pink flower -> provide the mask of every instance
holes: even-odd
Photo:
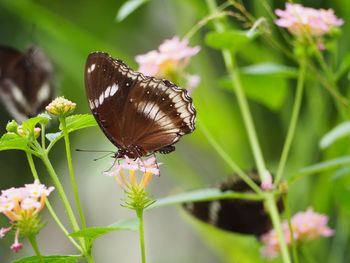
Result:
[[[139,55],[134,58],[139,63],[139,71],[147,75],[155,76],[161,78],[166,77],[169,73],[173,72],[177,72],[184,68],[188,63],[190,58],[195,55],[200,51],[200,46],[190,47],[188,45],[189,41],[186,39],[182,41],[176,36],[169,40],[166,40],[159,46],[158,50],[153,50],[143,55]]]
[[[261,184],[261,188],[264,190],[272,190],[274,189],[273,180],[271,175],[269,171],[267,170],[265,170],[264,174],[264,178],[262,183]]]
[[[33,184],[27,184],[25,185],[25,189],[30,197],[34,198],[38,198],[43,196],[47,196],[55,189],[54,187],[50,187],[48,188],[44,185],[39,183],[38,179],[37,181],[36,179]]]
[[[321,9],[317,9],[305,7],[299,4],[294,4],[286,3],[286,10],[282,10],[278,9],[275,10],[276,15],[280,17],[279,19],[274,22],[279,26],[287,28],[292,34],[300,36],[301,35],[305,35],[307,32],[313,36],[320,36],[326,34],[335,26],[340,26],[345,22],[341,19],[339,19],[334,15],[334,11],[331,9],[327,10]]]
[[[112,165],[111,172],[105,172],[103,173],[109,176],[113,176],[119,185],[124,189],[132,187],[143,189],[147,187],[153,174],[159,175],[159,167],[158,167],[161,163],[156,164],[156,158],[152,157],[146,160],[139,159],[131,160],[126,155],[123,163],[118,165],[114,163]],[[140,171],[144,173],[143,174],[141,181],[138,185],[136,177],[136,171]],[[124,173],[125,169],[129,174],[129,180],[125,177]]]
[[[15,236],[15,241],[13,245],[11,247],[12,250],[16,253],[23,247],[21,243],[19,243],[19,232],[17,229]]]
[[[305,212],[300,212],[294,215],[291,220],[291,224],[293,229],[293,234],[295,242],[300,242],[313,240],[318,238],[322,236],[327,237],[334,235],[334,231],[327,226],[328,218],[326,215],[315,213],[310,206]],[[272,258],[276,257],[280,252],[279,242],[278,239],[278,235],[274,229],[264,234],[260,237],[260,241],[265,244],[261,251],[263,257]],[[291,239],[290,232],[287,220],[282,223],[283,234],[287,244],[291,246]]]

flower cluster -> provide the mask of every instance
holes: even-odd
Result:
[[[64,117],[69,115],[72,114],[75,109],[76,105],[76,103],[74,103],[68,100],[63,97],[59,97],[55,99],[47,106],[46,105],[46,110],[52,114],[58,117]]]
[[[20,232],[25,236],[37,234],[41,227],[37,218],[38,213],[44,208],[46,197],[54,190],[54,186],[48,188],[37,180],[35,180],[33,184],[27,184],[23,187],[17,188],[12,188],[2,191],[0,197],[0,213],[2,213],[10,220],[11,226],[7,228],[0,228],[0,238],[3,238],[7,232],[16,227],[15,243],[10,248],[16,252],[23,247],[18,241]]]
[[[145,188],[148,186],[153,175],[159,175],[159,166],[162,163],[157,163],[155,157],[152,157],[146,160],[138,159],[132,160],[125,156],[125,161],[121,164],[112,163],[112,172],[105,172],[103,173],[109,176],[113,176],[117,182],[124,190],[126,194],[129,198],[129,200],[123,200],[126,205],[121,206],[136,210],[142,210],[146,208],[155,202],[152,198],[148,197],[149,192],[145,191]],[[136,171],[139,171],[143,173],[140,183],[137,182],[136,175]],[[129,181],[124,174],[124,170],[127,170],[129,173]]]
[[[292,217],[291,222],[293,233],[294,240],[297,242],[314,240],[322,236],[328,237],[333,235],[334,231],[327,226],[328,218],[326,215],[315,213],[310,206],[305,212],[300,212],[296,214]],[[273,258],[277,256],[280,252],[280,248],[279,244],[278,235],[274,229],[268,232],[260,237],[261,242],[265,243],[265,245],[262,249],[262,256],[269,258]],[[283,234],[284,232],[284,237],[288,245],[291,245],[291,237],[287,219],[282,224]]]
[[[159,175],[159,166],[162,163],[156,163],[156,158],[152,157],[146,160],[142,160],[138,158],[134,160],[130,159],[126,155],[124,162],[120,164],[115,163],[117,162],[112,163],[112,171],[103,173],[109,176],[113,176],[119,185],[124,189],[132,187],[137,187],[135,188],[143,189],[147,187],[153,175]],[[142,178],[139,184],[137,183],[136,176],[136,171],[141,171],[143,174]],[[129,182],[124,175],[123,169],[128,170],[129,174]]]
[[[145,54],[136,56],[135,59],[139,65],[139,69],[137,70],[147,75],[154,76],[160,78],[168,78],[173,81],[175,81],[174,76],[181,72],[188,63],[191,57],[197,54],[200,50],[200,46],[190,47],[188,45],[189,41],[187,39],[181,40],[176,36],[169,40],[165,40],[158,48],[158,50],[153,50]],[[199,85],[200,79],[199,75],[193,75],[185,74],[182,76],[187,82],[187,88],[193,88]]]
[[[287,28],[293,34],[299,36],[307,34],[314,36],[319,36],[327,34],[333,27],[337,26],[341,26],[344,22],[342,19],[338,19],[334,14],[333,8],[328,10],[322,9],[317,10],[317,9],[305,7],[299,4],[294,4],[286,3],[286,10],[281,10],[279,9],[275,10],[276,15],[280,17],[279,19],[274,22],[279,26]]]

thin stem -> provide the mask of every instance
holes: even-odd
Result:
[[[41,127],[41,146],[44,151],[46,146],[45,143],[45,124],[42,124]]]
[[[283,231],[281,225],[279,214],[277,209],[275,199],[273,195],[273,194],[267,192],[266,195],[266,203],[268,207],[268,209],[272,222],[274,228],[278,235],[280,248],[282,257],[284,263],[291,263],[291,261],[287,245],[284,236]]]
[[[44,263],[44,261],[41,254],[40,253],[39,247],[38,247],[35,235],[30,235],[32,236],[28,236],[28,238],[36,254],[39,259],[40,262],[43,263]]]
[[[293,262],[295,263],[299,263],[297,248],[296,243],[294,237],[293,229],[291,221],[291,215],[289,205],[287,198],[287,194],[282,196],[284,208],[286,217],[287,217],[289,229],[290,231],[291,240],[291,244],[293,256]]]
[[[80,251],[82,252],[82,250],[78,243],[71,237],[70,238],[69,233],[62,223],[59,219],[52,207],[48,199],[46,199],[46,205],[51,215],[55,221],[62,231],[76,248]],[[34,178],[40,182],[34,162],[32,156],[29,152],[26,152],[28,162],[32,173]]]
[[[64,205],[68,216],[71,223],[74,231],[79,231],[80,229],[70,204],[63,188],[53,167],[46,153],[47,152],[43,152],[41,158],[47,168],[50,175],[54,183]],[[79,238],[80,243],[82,244],[84,243],[82,238]]]
[[[305,63],[303,59],[300,63],[300,66],[298,79],[297,86],[296,95],[293,107],[291,119],[288,130],[286,139],[283,148],[275,180],[275,185],[277,185],[281,179],[284,171],[285,166],[291,146],[294,136],[298,120],[301,105],[304,85],[305,73]]]
[[[229,50],[222,50],[222,54],[224,59],[225,65],[233,83],[234,89],[238,102],[241,112],[245,126],[247,131],[250,144],[260,177],[262,182],[266,181],[265,174],[266,168],[263,157],[258,140],[254,125],[246,98],[244,93],[242,87],[239,77],[238,69],[234,62],[234,58],[231,54]],[[216,9],[216,4],[215,0],[206,0],[206,1],[211,13],[215,13]],[[218,21],[213,21],[215,27],[217,32],[224,32],[224,25]]]
[[[257,186],[255,182],[251,179],[248,176],[228,155],[215,140],[206,127],[203,123],[198,120],[197,122],[200,124],[201,130],[204,134],[205,136],[213,147],[223,159],[231,168],[234,172],[238,174],[256,193],[260,194],[263,192],[262,191],[259,186]]]
[[[136,209],[136,212],[139,219],[139,227],[140,241],[141,253],[142,259],[142,263],[146,263],[145,249],[144,234],[143,217],[143,208],[139,209]]]
[[[72,185],[75,198],[81,222],[82,229],[85,230],[86,226],[85,220],[78,193],[72,162],[70,145],[68,133],[66,125],[66,121],[64,117],[59,119],[62,126],[62,130],[64,135],[65,145],[66,149],[67,159],[70,175]],[[86,244],[88,243],[86,238],[85,240]]]

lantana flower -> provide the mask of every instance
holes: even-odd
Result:
[[[291,223],[293,231],[293,236],[296,243],[306,241],[311,241],[323,236],[328,237],[333,235],[334,231],[327,226],[328,218],[326,215],[320,214],[313,211],[312,207],[310,207],[304,212],[299,212],[291,218]],[[260,237],[261,242],[265,244],[261,251],[263,257],[269,258],[273,258],[277,256],[280,252],[279,240],[278,235],[274,229],[271,229],[268,233],[264,234]],[[287,219],[282,224],[282,228],[284,236],[286,243],[290,246],[292,241]]]
[[[103,173],[107,175],[114,177],[117,182],[125,192],[130,199],[131,200],[122,200],[127,204],[122,206],[132,209],[143,209],[155,202],[148,196],[149,192],[144,189],[148,186],[153,175],[159,175],[159,166],[162,163],[157,163],[155,157],[152,157],[146,160],[143,160],[138,158],[134,160],[130,159],[125,155],[125,160],[120,164],[115,163],[117,162],[112,163],[111,171],[105,172]],[[143,174],[141,180],[137,180],[137,174],[141,172]],[[128,172],[128,176],[123,173]]]
[[[276,15],[280,17],[279,19],[274,22],[279,26],[287,28],[292,34],[297,35],[303,35],[308,32],[311,36],[319,36],[327,34],[333,27],[341,26],[344,22],[343,20],[336,17],[334,13],[333,9],[316,9],[307,7],[297,4],[286,3],[286,10],[279,9],[275,10]]]
[[[52,101],[45,109],[52,114],[58,117],[64,117],[69,115],[72,114],[76,107],[76,103],[72,103],[74,102],[68,100],[63,97],[58,97]]]
[[[135,59],[139,66],[138,72],[139,71],[146,75],[154,76],[160,78],[166,78],[174,82],[178,81],[178,76],[184,80],[188,79],[186,74],[183,73],[183,69],[186,67],[191,57],[197,54],[200,50],[199,46],[192,47],[188,46],[189,42],[187,39],[181,40],[178,36],[174,36],[172,39],[168,39],[163,42],[158,48],[158,50],[152,50],[145,54],[136,56]],[[191,79],[191,81],[187,87],[189,88],[193,88],[199,85],[200,79],[198,75],[195,75],[195,79]]]
[[[16,252],[23,247],[19,240],[21,233],[26,236],[35,235],[38,233],[42,225],[39,225],[40,219],[38,219],[38,213],[44,208],[46,197],[54,190],[54,186],[48,188],[37,180],[35,180],[33,184],[27,184],[23,187],[17,188],[12,188],[1,191],[0,200],[0,213],[3,213],[10,221],[10,227],[0,229],[0,238],[3,238],[8,231],[15,229],[16,231],[14,244],[10,248]]]

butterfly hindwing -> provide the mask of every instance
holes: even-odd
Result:
[[[119,150],[130,157],[140,157],[157,151],[166,152],[170,150],[169,146],[177,142],[182,135],[192,132],[195,128],[195,119],[196,113],[192,103],[192,99],[187,95],[187,91],[176,86],[168,81],[146,76],[127,67],[122,61],[111,58],[108,54],[100,52],[96,52],[90,54],[87,60],[85,75],[85,83],[90,107],[99,125],[111,142],[117,146]]]

